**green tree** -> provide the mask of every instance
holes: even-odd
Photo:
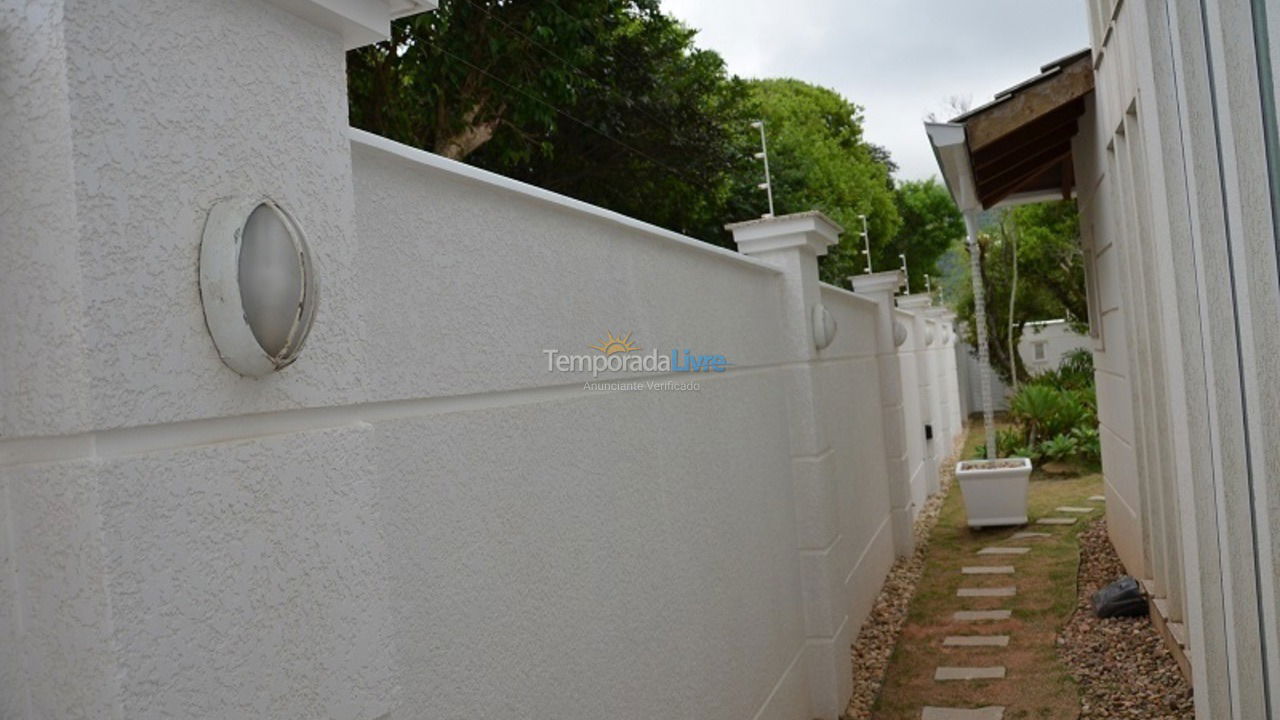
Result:
[[[833,247],[820,266],[823,281],[847,287],[847,276],[862,273],[865,265],[861,236],[862,222],[859,216],[866,214],[876,270],[898,267],[897,253],[891,249],[900,221],[883,152],[863,140],[861,108],[831,90],[792,79],[749,80],[751,107],[766,123],[776,211],[778,215],[818,208],[847,229],[838,246]],[[764,193],[755,186],[761,179],[759,165],[735,179],[729,208],[734,219],[757,216],[766,209]]]
[[[1010,328],[1015,349],[1027,322],[1065,318],[1082,331],[1087,312],[1082,253],[1079,243],[1078,215],[1074,200],[1024,205],[987,214],[978,241],[982,277],[985,289],[988,345],[992,368],[1007,383],[1028,378],[1018,353],[1010,353]],[[976,346],[974,301],[966,263],[954,261],[968,255],[962,241],[958,241],[943,262],[952,268],[947,281],[947,289],[959,318],[965,322],[967,342]],[[1017,255],[1017,294],[1011,317],[1010,298],[1013,289],[1013,260],[1015,248]]]
[[[751,157],[746,135],[746,92],[740,80],[728,77],[719,55],[693,47],[694,32],[660,11],[658,0],[578,0],[569,4],[542,0],[446,0],[439,10],[395,21],[390,41],[348,53],[348,71],[352,125],[700,238],[724,243],[723,224],[735,166],[745,172]]]
[[[863,268],[860,213],[868,216],[876,269],[897,267],[897,250],[892,249],[899,225],[887,151],[863,140],[861,109],[833,91],[794,80],[743,80],[729,76],[719,55],[694,47],[694,32],[660,11],[658,0],[580,0],[570,3],[541,0],[445,0],[438,11],[395,21],[390,41],[351,52],[347,58],[352,125],[730,248],[733,244],[722,225],[766,213],[757,131],[749,126],[754,119],[766,120],[777,214],[820,208],[849,230],[822,264],[823,279],[840,285]]]
[[[937,265],[938,261],[953,243],[966,236],[963,218],[947,190],[934,177],[921,181],[905,181],[895,188],[894,199],[902,224],[889,250],[895,257],[899,253],[906,254],[908,261],[910,287],[915,291],[924,291],[924,274],[937,278],[939,274]]]

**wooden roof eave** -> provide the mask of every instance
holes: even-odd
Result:
[[[1093,92],[1093,76],[1090,52],[1084,51],[1045,66],[1042,74],[1002,93],[995,101],[946,123],[927,123],[930,140],[951,194],[963,211],[993,208],[1012,199],[1052,197],[1057,192],[1069,197],[1075,182],[1071,162],[1071,141],[1078,129],[1078,119],[1086,111],[1086,96]]]

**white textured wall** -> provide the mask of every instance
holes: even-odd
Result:
[[[1027,324],[1018,343],[1018,352],[1028,372],[1033,375],[1057,368],[1064,356],[1073,350],[1082,349],[1090,350],[1092,344],[1088,336],[1073,331],[1065,320],[1052,320]],[[1043,359],[1036,359],[1035,345],[1043,342]]]
[[[1095,265],[1091,293],[1109,532],[1130,573],[1146,577],[1160,615],[1186,639],[1199,718],[1260,718],[1274,713],[1275,688],[1280,687],[1280,607],[1277,603],[1276,476],[1280,463],[1280,429],[1270,419],[1280,397],[1280,355],[1276,329],[1280,325],[1275,194],[1280,178],[1273,164],[1278,24],[1272,3],[1201,2],[1122,3],[1090,0],[1096,90],[1074,150],[1087,261]]]
[[[898,309],[893,312],[895,320],[907,328],[907,339],[899,349],[899,368],[902,376],[904,427],[906,438],[907,461],[910,478],[913,518],[922,507],[927,495],[927,480],[928,468],[924,433],[925,415],[920,392],[929,384],[929,378],[920,372],[919,354],[926,352],[925,333],[925,320],[917,324],[912,313]]]
[[[838,492],[838,506],[841,519],[842,582],[848,603],[849,620],[853,635],[869,613],[880,584],[894,559],[892,531],[888,514],[884,510],[890,503],[888,488],[882,480],[887,474],[885,454],[869,452],[869,448],[883,445],[878,376],[874,347],[867,340],[874,338],[874,304],[838,287],[822,286],[822,301],[838,323],[837,337],[827,352],[838,359],[819,365],[818,376],[826,392],[822,397],[824,426],[832,445]]]
[[[642,717],[686,712],[713,717],[750,717],[764,706],[775,683],[791,693],[804,636],[790,483],[787,399],[775,364],[787,356],[778,342],[777,272],[753,262],[581,211],[547,194],[523,192],[454,163],[361,142],[353,150],[370,354],[400,357],[368,380],[380,400],[458,396],[458,400],[406,407],[406,417],[377,422],[385,517],[394,553],[392,591],[403,702],[453,716],[480,709],[559,717]],[[704,388],[696,393],[582,391],[583,378],[546,372],[543,347],[583,353],[605,332],[631,332],[643,349],[684,347],[724,353],[736,364],[732,372],[698,377]],[[405,297],[422,298],[425,312],[405,312]],[[775,699],[784,716],[795,695]]]
[[[893,557],[874,302],[832,287],[819,292],[840,326],[834,344],[819,353],[802,347],[784,301],[785,270],[347,129],[341,38],[262,2],[161,0],[30,2],[0,8],[0,100],[0,145],[7,162],[0,202],[0,297],[7,299],[0,369],[0,718],[292,718],[581,717],[814,718],[848,695],[847,644],[867,614]],[[195,267],[205,213],[219,197],[266,193],[289,209],[307,233],[323,283],[318,321],[297,364],[264,379],[245,379],[221,365],[204,325]],[[543,348],[586,353],[604,332],[630,332],[643,349],[687,348],[729,356],[730,372],[698,375],[699,393],[585,391],[581,378],[546,372]],[[811,435],[826,442],[812,469],[835,501],[807,495],[798,448]],[[908,407],[958,406],[920,396],[919,378],[905,387]],[[799,378],[813,383],[812,406],[795,391]]]

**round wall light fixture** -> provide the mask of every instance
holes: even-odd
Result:
[[[827,348],[833,340],[837,330],[837,325],[833,317],[823,304],[819,303],[813,306],[812,313],[812,321],[815,345],[818,350]]]
[[[263,197],[220,200],[209,212],[202,240],[200,259],[200,292],[208,328],[222,361],[235,372],[248,377],[261,377],[290,365],[298,356],[313,323],[318,301],[318,281],[303,233],[293,218],[273,200]]]

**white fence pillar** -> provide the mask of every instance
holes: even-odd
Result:
[[[895,270],[850,277],[854,291],[877,302],[877,356],[881,396],[882,422],[889,488],[895,552],[900,557],[909,556],[913,550],[912,522],[913,518],[909,468],[907,458],[902,385],[896,348],[905,337],[905,328],[897,331],[893,314],[894,294],[904,281],[901,270]]]
[[[801,566],[806,634],[806,667],[814,716],[833,719],[842,715],[852,691],[851,638],[839,551],[841,544],[834,455],[822,427],[817,401],[821,395],[810,361],[821,356],[815,341],[814,314],[820,299],[817,259],[836,243],[843,229],[821,213],[815,211],[728,225],[741,252],[773,264],[783,270],[783,328],[796,363],[785,373],[791,438],[791,464]]]
[[[945,454],[949,454],[953,447],[956,439],[963,429],[963,414],[960,407],[958,367],[955,361],[957,339],[954,325],[956,316],[951,309],[943,307],[937,307],[930,310],[931,315],[939,324],[938,348],[936,354],[937,372],[943,384],[939,391],[938,409],[943,430],[940,434],[935,428],[935,437],[941,438],[939,448]]]
[[[938,463],[940,458],[937,450],[941,419],[938,411],[939,397],[944,389],[939,385],[934,357],[939,341],[936,325],[931,319],[932,296],[926,293],[898,296],[896,300],[897,307],[913,314],[912,332],[919,340],[913,352],[919,387],[920,427],[907,431],[925,433],[925,427],[929,428],[929,433],[924,441],[925,485],[927,496],[936,493],[939,488]]]

